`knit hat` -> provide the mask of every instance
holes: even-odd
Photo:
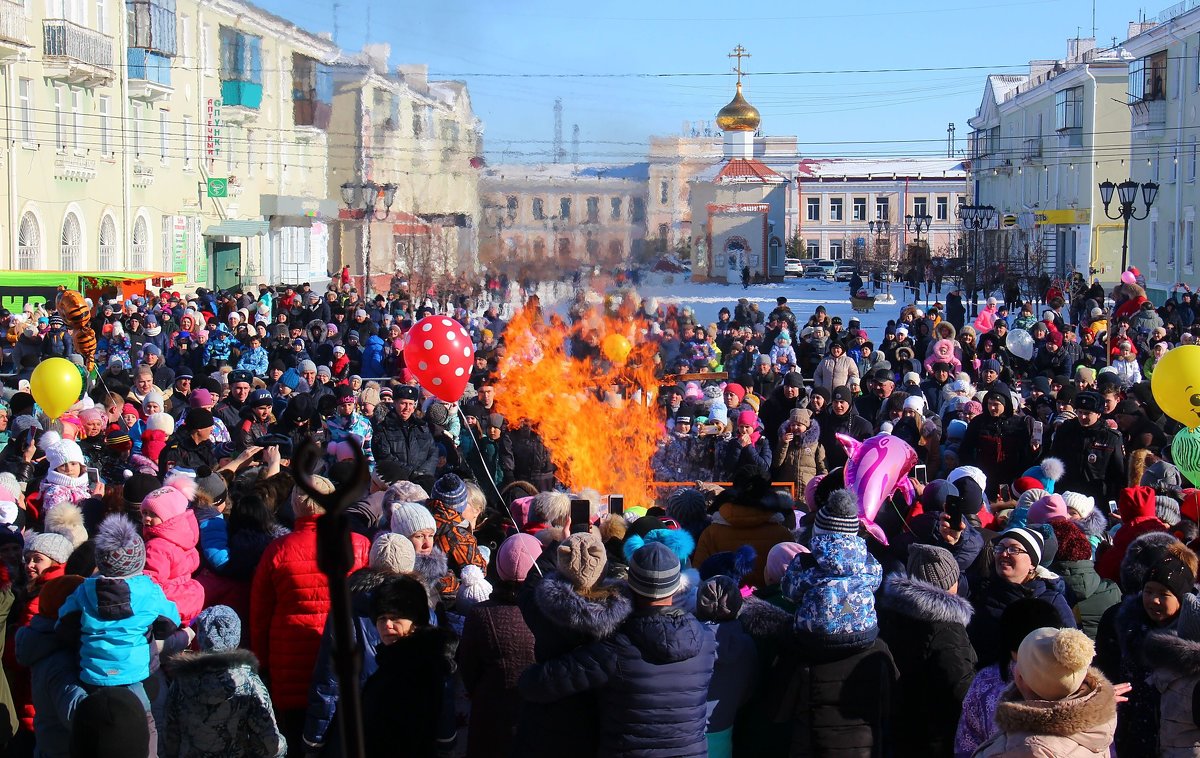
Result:
[[[118,755],[127,758],[147,758],[149,754],[149,727],[146,708],[132,691],[123,687],[101,687],[80,701],[72,718],[69,740],[69,755],[73,758],[105,758]]]
[[[222,651],[236,649],[241,642],[241,620],[233,609],[225,605],[215,605],[203,609],[194,619],[191,625],[196,634],[197,647],[202,651]]]
[[[175,429],[176,424],[175,420],[170,414],[159,412],[149,416],[146,423],[147,429],[151,430],[164,432],[166,435],[170,435]]]
[[[149,493],[143,500],[141,504],[142,511],[166,521],[181,515],[186,512],[190,502],[194,499],[197,486],[195,480],[189,477],[180,475],[171,477],[164,486]]]
[[[968,424],[960,419],[952,419],[947,426],[947,440],[961,441],[965,436]]]
[[[85,465],[85,461],[81,448],[76,442],[69,440],[62,440],[49,447],[46,451],[46,456],[49,469],[54,470],[67,463],[73,462]]]
[[[1021,644],[1017,655],[1016,672],[1030,689],[1043,700],[1061,700],[1075,692],[1082,684],[1095,653],[1095,645],[1084,633],[1076,629],[1056,629],[1047,627],[1036,630],[1028,635]]]
[[[492,592],[492,586],[486,579],[482,570],[476,564],[469,564],[461,570],[461,583],[457,593],[455,606],[456,612],[464,613],[478,603],[488,600]]]
[[[61,606],[77,587],[85,581],[83,577],[70,574],[64,574],[47,581],[38,594],[38,615],[53,620],[58,618]]]
[[[1035,486],[1054,494],[1054,484],[1062,478],[1065,470],[1064,464],[1060,459],[1053,457],[1047,457],[1039,464],[1028,469],[1022,474],[1022,478],[1029,478],[1036,481]],[[1030,487],[1018,487],[1022,491]],[[1018,483],[1022,480],[1018,479]]]
[[[556,554],[556,566],[559,572],[573,584],[577,589],[586,590],[595,586],[603,576],[607,561],[606,551],[600,539],[589,531],[572,534],[558,546]]]
[[[980,362],[980,373],[991,371],[998,373],[1001,371],[1001,364],[996,359],[986,359]]]
[[[1035,567],[1040,564],[1042,557],[1045,540],[1041,533],[1037,530],[1018,527],[1008,529],[996,538],[997,544],[1005,539],[1011,539],[1019,543],[1024,550],[1029,554],[1031,562]]]
[[[716,575],[704,581],[697,593],[695,614],[698,620],[719,623],[736,619],[743,605],[743,598],[736,581],[726,575]]]
[[[1083,561],[1092,559],[1092,546],[1086,535],[1076,524],[1068,520],[1057,520],[1050,523],[1056,538],[1058,545],[1056,560],[1060,562]]]
[[[15,502],[24,493],[20,483],[12,473],[8,472],[0,472],[0,501],[7,502]]]
[[[655,600],[671,597],[678,591],[681,585],[681,566],[679,558],[666,545],[656,542],[647,542],[633,553],[630,559],[628,581],[630,589],[636,594],[642,597]]]
[[[1180,506],[1179,502],[1168,496],[1164,495],[1158,495],[1155,499],[1155,513],[1158,520],[1169,526],[1175,526],[1180,522],[1181,518]]]
[[[127,577],[141,573],[145,564],[145,545],[134,524],[122,514],[110,514],[99,524],[94,541],[97,569],[101,575],[109,577]]]
[[[188,402],[191,409],[195,409],[210,405],[214,402],[213,394],[207,389],[201,387],[193,390],[188,397]]]
[[[1176,631],[1180,639],[1191,641],[1200,641],[1200,599],[1194,594],[1187,594],[1181,601],[1181,608],[1177,618]],[[40,601],[44,607],[45,600]],[[43,588],[43,598],[45,590]]]
[[[669,498],[666,506],[667,514],[682,524],[704,524],[707,519],[707,505],[704,493],[697,489],[689,487],[677,490]]]
[[[42,554],[56,564],[61,564],[65,563],[75,548],[69,539],[63,535],[51,532],[44,532],[27,539],[25,543],[25,552],[34,552]]]
[[[904,399],[903,410],[913,410],[919,413],[924,413],[925,409],[925,401],[923,396],[913,394]]]
[[[725,392],[729,393],[733,393],[736,397],[739,404],[743,401],[746,395],[746,389],[740,384],[732,382],[725,385]]]
[[[768,553],[764,570],[765,585],[779,584],[795,556],[804,553],[809,553],[808,547],[795,542],[781,542],[773,546]]]
[[[1067,508],[1078,513],[1080,519],[1085,519],[1089,517],[1095,509],[1095,501],[1093,497],[1079,493],[1067,491],[1062,494],[1063,499]]]
[[[840,533],[858,535],[860,526],[857,503],[852,492],[845,489],[841,489],[832,493],[817,513],[814,526],[814,533]]]
[[[145,410],[149,404],[154,403],[158,405],[161,409],[164,403],[164,399],[162,393],[156,390],[152,390],[145,395],[142,404],[143,410]]]
[[[1153,581],[1165,586],[1180,600],[1188,594],[1194,592],[1195,584],[1195,576],[1186,563],[1172,551],[1162,550],[1146,575],[1144,583]]]
[[[909,546],[907,565],[907,571],[910,577],[949,591],[959,582],[960,569],[952,554],[944,548],[920,543],[914,543]]]
[[[1062,497],[1056,494],[1047,494],[1035,501],[1030,507],[1026,523],[1033,524],[1043,524],[1050,523],[1056,520],[1065,520],[1070,518],[1066,503]]]
[[[390,523],[390,531],[411,538],[416,532],[428,530],[436,531],[437,525],[432,513],[423,505],[411,502],[405,502],[393,505]]]
[[[411,575],[402,574],[387,578],[375,591],[371,600],[370,610],[371,618],[376,620],[384,616],[410,620],[421,626],[428,625],[430,616],[429,597],[423,584]]]
[[[523,582],[536,563],[542,552],[542,543],[532,535],[524,533],[517,533],[505,539],[498,549],[495,564],[496,573],[501,580],[512,582]]]
[[[410,573],[414,570],[415,562],[415,550],[412,542],[407,536],[391,532],[381,532],[370,546],[368,567],[394,574]]]
[[[196,496],[203,495],[212,503],[218,503],[224,500],[228,492],[226,481],[223,476],[213,471],[207,467],[201,466],[197,472],[195,481],[196,491]]]
[[[154,475],[139,473],[132,473],[125,481],[122,495],[126,503],[138,508],[146,496],[161,486],[158,480]]]
[[[203,408],[192,407],[188,412],[185,418],[184,426],[187,431],[197,431],[213,427],[215,423],[213,413]]]
[[[454,474],[445,474],[436,481],[430,498],[437,500],[461,513],[466,509],[468,497],[467,490],[463,481],[460,477]]]
[[[746,544],[739,547],[734,551],[722,551],[713,554],[703,561],[699,567],[699,573],[701,580],[706,580],[715,576],[726,576],[732,579],[740,585],[745,577],[754,569],[757,553],[751,545]]]

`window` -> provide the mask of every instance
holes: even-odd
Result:
[[[165,111],[159,111],[159,119],[160,155],[160,159],[164,164],[167,163],[169,146],[169,134],[168,113]]]
[[[515,221],[517,216],[519,207],[518,202],[518,198],[515,196],[507,196],[506,201],[506,216],[509,221]]]
[[[32,89],[33,83],[31,79],[19,79],[18,88],[19,110],[21,139],[27,143],[33,143],[32,96]]]
[[[534,256],[538,258],[545,258],[545,241],[540,238],[535,240],[534,239],[533,248]]]
[[[586,242],[586,251],[588,260],[594,261],[599,257],[600,245],[599,241],[589,237]]]
[[[542,198],[534,198],[532,202],[532,212],[534,220],[545,220],[544,201]]]
[[[1165,99],[1166,93],[1165,84],[1167,56],[1167,51],[1163,50],[1151,56],[1131,61],[1128,68],[1128,97],[1130,103],[1145,101]]]
[[[139,102],[132,110],[133,116],[132,133],[133,151],[135,157],[141,157],[142,151],[143,106]]]
[[[623,256],[623,246],[621,242],[617,240],[611,240],[608,245],[608,253],[610,261],[614,262],[620,260]]]
[[[221,68],[222,80],[244,82],[262,85],[262,64],[261,59],[262,37],[249,35],[232,28],[220,26]]]
[[[192,24],[192,19],[186,15],[181,15],[179,19],[179,36],[178,45],[181,62],[184,67],[193,67],[195,51],[193,47]]]
[[[890,220],[890,198],[886,197],[877,197],[876,202],[876,220]]]
[[[1057,93],[1055,99],[1055,129],[1060,132],[1069,129],[1082,129],[1084,117],[1083,108],[1083,96],[1084,88],[1080,86],[1063,90]]]
[[[1184,221],[1183,230],[1183,264],[1187,269],[1192,269],[1194,265],[1194,221],[1189,219]]]
[[[935,219],[939,221],[947,221],[948,219],[949,196],[940,196],[936,198],[935,205]]]
[[[645,223],[645,202],[641,197],[631,198],[631,221],[634,223]]]
[[[598,223],[599,211],[599,198],[594,196],[586,198],[587,223],[593,224]]]
[[[174,57],[177,52],[177,35],[184,37],[184,57],[191,58],[191,28],[189,20],[184,20],[177,31],[176,12],[176,4],[174,0],[126,0],[127,46],[132,48],[150,51],[166,57]],[[191,65],[191,61],[184,61],[184,65]]]
[[[193,156],[193,126],[191,116],[184,116],[183,121],[183,129],[182,133],[183,141],[183,147],[184,167],[190,169],[192,166]]]
[[[100,151],[103,156],[112,156],[109,126],[110,104],[110,98],[107,96],[99,96],[97,100],[98,107]]]
[[[1195,182],[1197,174],[1197,138],[1193,135],[1189,140],[1186,157],[1187,162],[1186,177],[1186,182]]]
[[[149,238],[147,225],[144,217],[139,217],[134,224],[131,249],[130,268],[135,271],[142,271],[148,269],[149,247],[148,242]]]
[[[83,94],[81,90],[71,88],[70,92],[72,113],[71,114],[71,143],[76,151],[82,150],[83,146],[81,142],[82,132],[82,100]]]
[[[913,198],[913,216],[924,216],[928,215],[928,198],[923,196],[919,196]]]
[[[64,95],[62,86],[55,86],[54,91],[55,127],[55,146],[58,151],[64,151],[66,147],[66,131],[64,109]]]
[[[99,242],[99,269],[105,271],[117,271],[121,269],[118,253],[118,243],[115,223],[112,216],[105,214],[100,225]]]
[[[830,198],[829,203],[829,218],[833,221],[843,221],[843,198]]]
[[[660,203],[665,206],[668,202],[668,197],[669,185],[667,181],[662,181],[660,184]]]
[[[844,257],[844,253],[843,242],[840,240],[831,240],[829,245],[830,251],[830,256],[832,259],[839,260]]]
[[[174,246],[174,216],[164,215],[160,221],[160,251],[161,257],[160,270],[165,271],[169,271],[173,270],[172,254]]]
[[[811,221],[820,221],[820,197],[814,198],[806,198],[806,220]]]
[[[95,29],[102,34],[108,34],[108,23],[106,5],[106,0],[95,0],[96,14],[96,22]]]
[[[571,198],[567,197],[560,198],[560,207],[559,218],[565,220],[569,220],[571,216]]]
[[[622,203],[622,199],[619,197],[612,197],[610,203],[610,220],[621,220]]]
[[[867,214],[866,210],[867,206],[867,199],[864,197],[856,197],[852,199],[852,221],[867,221]]]
[[[61,235],[60,246],[60,258],[59,269],[65,271],[75,271],[82,270],[81,250],[82,244],[82,234],[78,218],[73,212],[69,212],[64,219]]]
[[[806,240],[806,256],[813,259],[820,257],[820,244],[819,240]]]
[[[571,240],[565,237],[557,238],[557,254],[561,257],[570,257],[571,253]]]
[[[19,229],[17,259],[18,270],[35,270],[40,268],[41,253],[40,244],[40,227],[36,218],[31,212],[27,212],[22,217]]]
[[[1167,255],[1166,266],[1171,267],[1175,266],[1176,248],[1177,241],[1176,238],[1177,224],[1173,221],[1168,225],[1167,250]]]

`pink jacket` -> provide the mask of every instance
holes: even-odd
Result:
[[[199,539],[199,527],[193,511],[189,510],[182,514],[151,527],[144,527],[143,534],[146,545],[146,562],[144,572],[160,585],[168,599],[176,603],[183,624],[188,624],[204,607],[205,594],[203,586],[193,576],[200,566],[200,557],[197,547]]]

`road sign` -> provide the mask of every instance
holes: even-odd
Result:
[[[207,196],[210,198],[226,198],[228,195],[228,180],[225,178],[209,178],[206,183],[207,185]]]

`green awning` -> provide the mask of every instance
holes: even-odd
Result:
[[[270,225],[268,220],[238,220],[228,219],[220,223],[210,226],[203,232],[203,236],[250,237],[268,234]]]

